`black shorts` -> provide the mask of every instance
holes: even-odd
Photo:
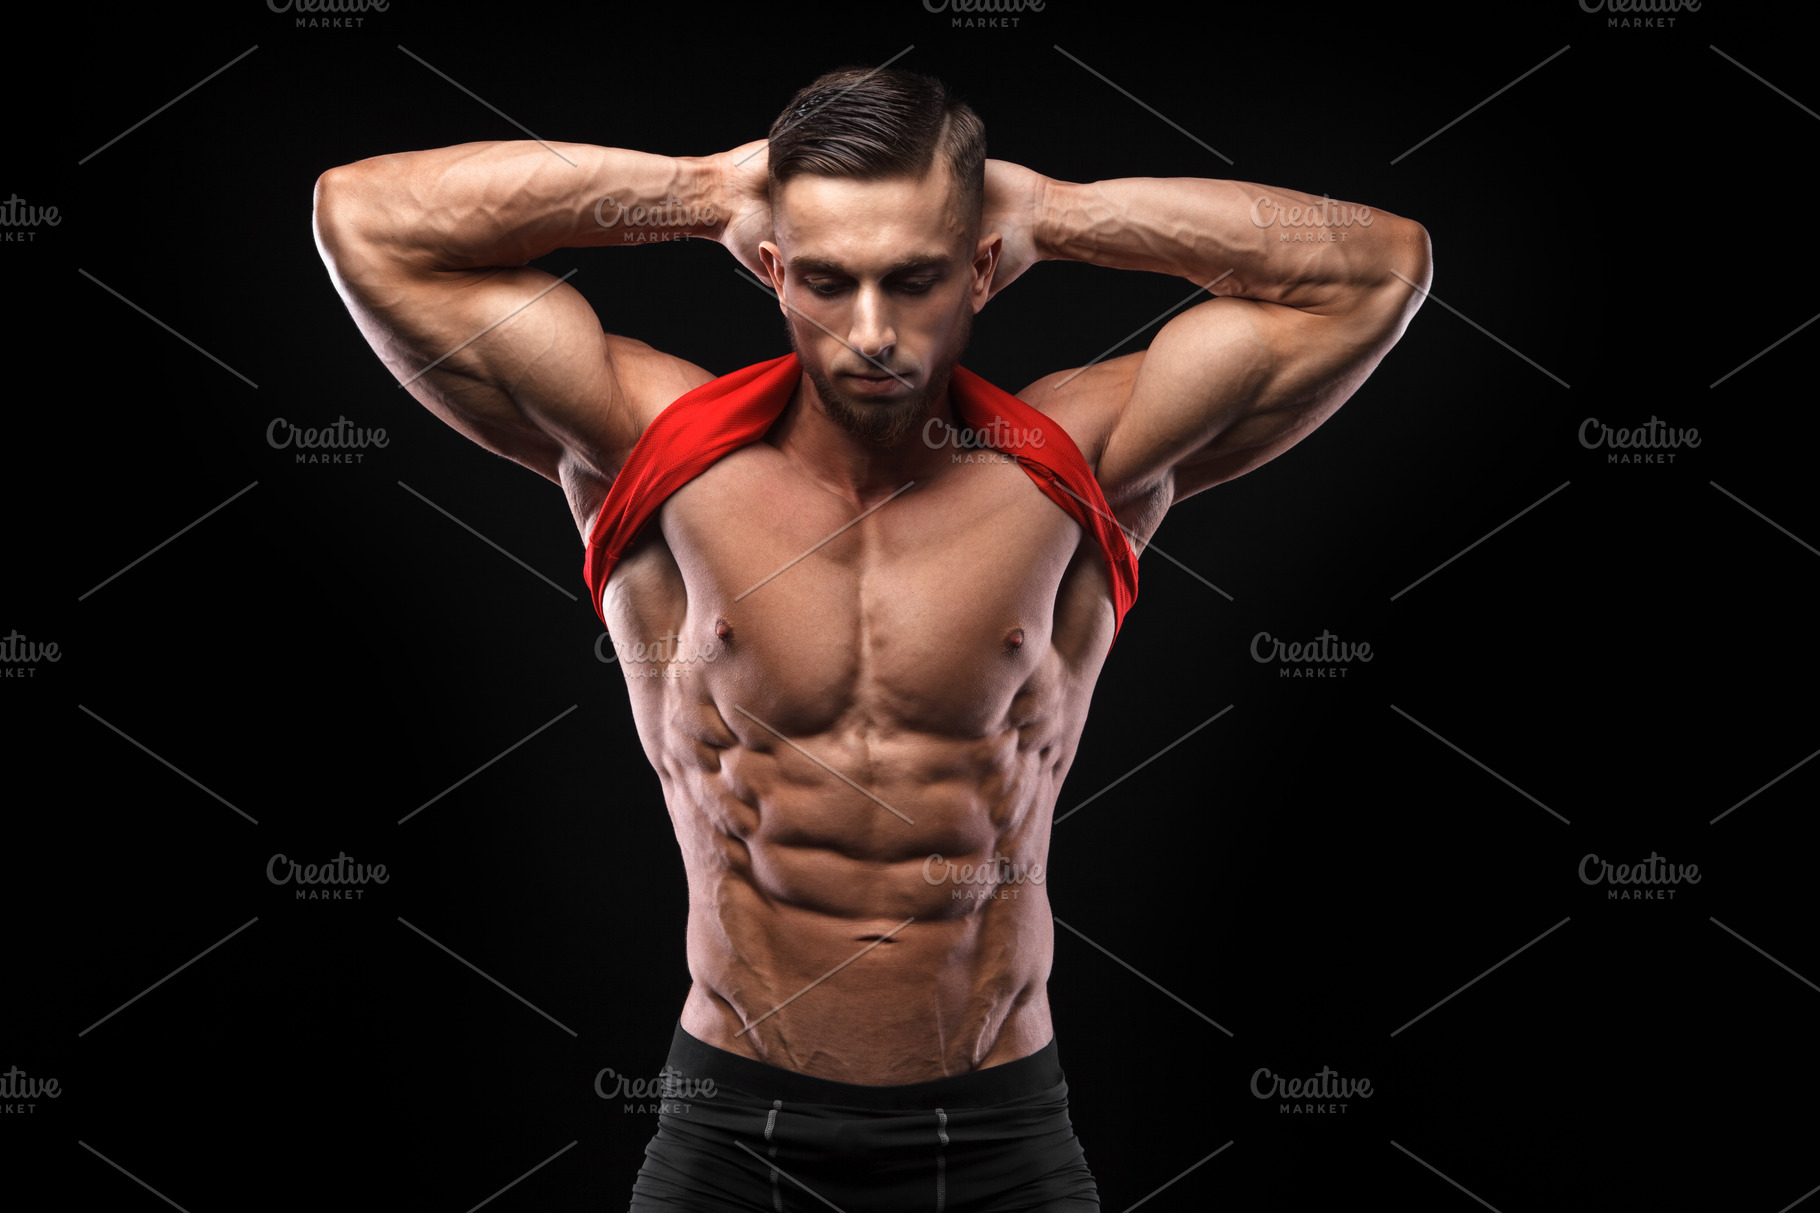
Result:
[[[829,1081],[763,1063],[708,1045],[678,1025],[669,1056],[659,1126],[633,1187],[630,1213],[685,1209],[702,1213],[825,1213],[831,1206],[845,1213],[1096,1213],[1101,1208],[1095,1184],[1067,1114],[1067,1091],[1054,1040],[1026,1058],[956,1076],[908,1085],[873,1086]]]

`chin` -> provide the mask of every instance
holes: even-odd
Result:
[[[930,369],[919,385],[898,396],[884,398],[856,396],[840,392],[820,362],[812,362],[798,341],[794,325],[787,325],[792,346],[823,403],[825,415],[847,434],[867,444],[884,448],[895,447],[907,439],[928,416],[931,404],[946,390],[952,369],[957,365],[969,342],[973,318],[971,310],[963,310],[952,356],[934,364],[924,363]]]
[[[895,446],[909,438],[928,415],[931,403],[946,387],[952,363],[940,368],[923,383],[901,395],[883,398],[855,396],[840,392],[821,367],[810,367],[805,361],[804,370],[815,386],[827,417],[845,433],[870,445],[887,448]]]

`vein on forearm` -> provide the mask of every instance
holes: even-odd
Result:
[[[519,140],[472,144],[370,158],[338,171],[348,175],[359,204],[353,218],[361,236],[421,270],[456,271],[522,265],[563,247],[599,246],[624,242],[617,206],[652,206],[675,198],[677,211],[703,213],[709,206],[709,185],[696,160],[579,144],[560,144],[571,165],[536,142]],[[713,224],[673,225],[678,234],[708,235]]]
[[[1180,276],[1204,286],[1220,278],[1212,292],[1315,310],[1342,303],[1358,291],[1378,285],[1387,277],[1408,223],[1391,214],[1295,191],[1235,181],[1192,178],[1129,178],[1082,184],[1052,183],[1040,238],[1045,256]],[[1275,220],[1290,208],[1317,208],[1324,202],[1366,217],[1343,226],[1315,224],[1286,227]],[[1314,239],[1283,240],[1285,233]]]

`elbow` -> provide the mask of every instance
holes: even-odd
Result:
[[[341,166],[325,171],[315,181],[312,200],[312,229],[316,246],[325,263],[333,269],[336,257],[347,245],[350,225],[350,207],[349,203],[351,166]]]
[[[1421,292],[1426,293],[1432,280],[1433,262],[1432,243],[1427,229],[1419,222],[1404,219],[1399,221],[1393,244],[1393,266],[1399,276]]]
[[[397,205],[384,190],[383,178],[376,177],[362,162],[331,168],[317,177],[313,191],[312,224],[314,240],[324,264],[338,281],[365,276],[378,264],[393,260],[392,240],[387,229]]]

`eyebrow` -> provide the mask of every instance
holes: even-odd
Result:
[[[889,277],[915,270],[946,269],[952,263],[947,255],[922,253],[908,255],[889,265],[881,276]],[[844,277],[854,276],[847,268],[832,260],[810,256],[800,256],[790,259],[789,269],[801,273],[823,273]]]

